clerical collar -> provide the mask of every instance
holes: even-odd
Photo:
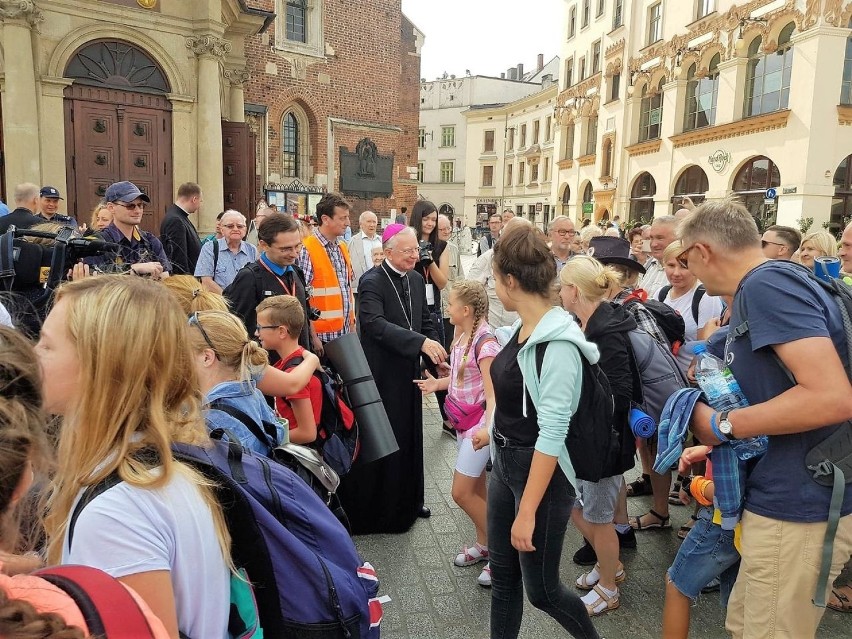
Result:
[[[403,277],[407,275],[407,272],[403,272],[397,269],[386,259],[385,259],[384,263],[388,269],[389,269],[399,276],[399,277]]]
[[[282,276],[286,273],[293,270],[292,265],[284,267],[278,265],[273,262],[267,257],[266,252],[263,252],[260,258],[264,265],[266,265],[275,275]]]

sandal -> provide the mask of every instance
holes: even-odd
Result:
[[[632,482],[628,483],[626,487],[627,496],[630,497],[645,495],[651,493],[650,475],[642,474],[641,476]]]
[[[599,573],[600,569],[599,564],[595,564],[593,570],[582,574],[577,579],[575,583],[576,587],[581,590],[591,590],[599,583]],[[619,584],[625,581],[626,577],[623,564],[620,563],[615,576],[615,583]],[[598,578],[593,581],[590,579],[593,572],[598,572]]]
[[[836,611],[847,613],[852,612],[852,603],[847,595],[839,589],[832,589],[832,596],[838,600],[839,604],[834,604],[830,599],[826,607]]]
[[[630,519],[630,526],[637,531],[653,529],[665,529],[671,527],[669,516],[662,516],[652,509],[643,515],[635,516]],[[642,525],[642,518],[648,515],[651,515],[659,521]]]
[[[607,595],[600,586],[595,585],[593,589],[598,597],[592,604],[584,604],[590,617],[599,616],[613,610],[617,609],[620,605],[620,597],[618,592],[612,596]],[[605,603],[606,607],[600,608],[600,603]]]
[[[676,505],[684,505],[680,498],[680,490],[684,480],[684,478],[682,475],[678,475],[676,480],[673,485],[671,490],[668,496],[668,500],[669,504]]]
[[[677,533],[678,539],[685,540],[694,525],[698,520],[698,518],[695,514],[690,516],[690,521],[680,527]]]

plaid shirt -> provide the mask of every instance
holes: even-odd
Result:
[[[659,327],[654,317],[649,310],[640,302],[628,304],[624,309],[629,312],[636,322],[639,329],[647,333],[660,343],[667,347],[670,347],[669,341]],[[632,294],[633,289],[625,289],[614,297],[612,301],[623,305],[625,300]]]
[[[352,271],[347,266],[341,249],[337,241],[332,242],[326,239],[316,228],[314,231],[314,235],[324,247],[337,275],[342,296],[343,320],[343,328],[339,331],[317,333],[318,338],[323,342],[327,342],[351,332],[352,314]],[[307,248],[303,246],[295,263],[302,269],[308,287],[312,286],[314,271]]]

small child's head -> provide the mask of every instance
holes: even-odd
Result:
[[[257,320],[256,335],[265,349],[277,351],[282,356],[289,355],[289,352],[282,354],[281,349],[292,349],[303,329],[305,320],[305,313],[301,303],[294,296],[286,295],[279,295],[264,299],[256,308]]]
[[[467,318],[472,318],[472,325],[475,329],[487,315],[488,309],[488,299],[484,285],[474,280],[456,280],[450,292],[447,310],[452,325],[462,325]]]
[[[384,260],[384,249],[380,246],[372,248],[371,255],[374,266],[380,266]]]

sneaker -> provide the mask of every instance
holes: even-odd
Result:
[[[719,577],[716,577],[713,579],[701,589],[701,593],[705,594],[713,592],[719,592],[721,584]]]
[[[482,550],[476,545],[469,547],[465,547],[456,557],[454,561],[454,566],[463,567],[471,566],[483,561],[488,561],[488,550]]]
[[[616,531],[619,541],[619,545],[620,549],[635,549],[637,546],[636,538],[634,529],[630,528],[628,531],[623,533]]]
[[[492,585],[490,563],[487,563],[480,574],[477,579],[478,584],[483,587],[490,588]]]
[[[584,539],[584,545],[573,555],[573,562],[581,566],[594,565],[597,561],[596,552],[590,543]]]

